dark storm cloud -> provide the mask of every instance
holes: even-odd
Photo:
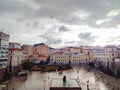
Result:
[[[115,16],[112,18],[111,19],[111,20],[105,23],[102,23],[108,27],[118,27],[116,26],[120,25],[120,12],[119,14]]]
[[[16,21],[19,22],[25,21],[24,20],[24,18],[16,18]]]
[[[0,0],[0,14],[3,15],[1,14],[6,15],[6,14],[13,15],[18,15],[19,17],[19,15],[23,17],[27,17],[25,18],[30,17],[31,17],[31,18],[36,16],[37,15],[34,16],[34,15],[36,12],[36,10],[27,5],[23,2],[22,2],[15,0]]]
[[[48,32],[42,35],[37,36],[40,37],[46,40],[43,40],[46,42],[43,42],[49,45],[59,44],[62,43],[62,39],[59,39],[61,38],[57,36],[59,35],[55,35],[55,32],[50,33]]]
[[[85,43],[86,45],[89,44],[89,45],[94,42],[97,37],[98,36],[93,36],[92,33],[88,32],[84,33],[80,33],[79,35],[80,41],[79,43],[82,43],[80,44]]]
[[[33,22],[33,26],[36,27],[40,26],[39,25],[39,23],[40,22],[37,21]]]
[[[71,23],[74,24],[81,24],[80,22],[84,23],[82,24],[87,24],[94,27],[98,26],[96,24],[96,20],[97,20],[101,18],[105,17],[105,15],[113,9],[117,9],[120,8],[119,3],[118,5],[119,1],[117,0],[89,0],[91,1],[87,0],[59,0],[60,1],[56,0],[32,0],[35,2],[41,5],[41,7],[38,11],[40,12],[38,14],[41,16],[47,17],[52,16],[56,19],[62,22],[68,23],[71,24]],[[88,20],[82,20],[77,16],[73,14],[76,12],[80,12],[78,11],[82,10],[86,12],[86,13],[90,13],[90,16],[86,19]]]
[[[60,38],[55,38],[51,36],[42,36],[40,37],[44,37],[45,41],[46,39],[45,43],[49,45],[59,44],[63,42],[62,41]]]
[[[63,25],[59,27],[59,32],[65,32],[70,30],[65,26]]]
[[[0,12],[1,14],[6,13],[13,13],[17,15],[22,15],[22,16],[30,19],[35,18],[48,18],[52,17],[52,19],[55,19],[61,22],[71,24],[87,24],[93,27],[97,27],[96,23],[96,19],[97,20],[101,18],[105,17],[106,14],[111,11],[111,10],[120,8],[119,4],[119,0],[86,0],[29,0],[31,1],[40,7],[37,9],[35,9],[31,7],[27,4],[23,2],[12,0],[1,0],[0,3]],[[74,14],[74,13],[79,12],[81,12],[82,9],[83,12],[91,14],[85,19],[83,21],[82,18]],[[81,14],[81,15],[83,14],[79,13]],[[84,13],[83,15],[84,16]]]
[[[28,32],[29,33],[32,35],[28,37],[35,36],[34,41],[39,41],[38,36],[39,34],[42,35],[42,40],[46,40],[44,42],[48,43],[49,44],[58,44],[64,41],[64,37],[63,36],[61,41],[61,37],[64,33],[63,32],[70,34],[69,30],[70,31],[74,30],[73,34],[74,33],[76,33],[77,36],[79,33],[75,31],[76,29],[81,30],[76,27],[86,26],[89,29],[85,30],[88,32],[86,33],[80,33],[79,38],[80,36],[80,40],[78,43],[89,44],[93,43],[95,40],[96,36],[93,36],[92,33],[87,33],[93,30],[90,29],[95,28],[98,30],[98,28],[105,28],[114,27],[114,28],[118,27],[118,26],[120,22],[120,13],[112,17],[107,16],[107,14],[113,10],[119,10],[120,8],[120,4],[119,6],[120,1],[118,0],[0,0],[0,27],[2,27],[10,31],[10,34],[12,38],[13,41],[15,39],[19,41],[22,40],[16,37],[23,37],[20,35],[24,34],[25,37]],[[101,19],[106,20],[104,19],[109,19],[109,21],[106,21],[100,24],[97,24],[96,22]],[[22,42],[27,42],[24,38]],[[66,38],[68,37],[69,40],[69,35],[67,37],[67,34],[65,38]],[[78,42],[76,40],[75,43],[77,43]],[[61,32],[63,33],[58,33]],[[37,38],[38,40],[35,39]]]
[[[76,42],[74,41],[68,41],[70,42],[65,42],[63,43],[70,44],[74,44]]]
[[[58,38],[57,39],[53,38],[48,38],[46,42],[49,46],[50,45],[58,44],[62,43],[62,40]]]

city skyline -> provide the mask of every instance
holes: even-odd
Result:
[[[44,43],[48,45],[49,46],[57,48],[69,46],[93,45],[97,45],[104,46],[110,44],[118,45],[120,42],[120,36],[119,32],[120,26],[120,10],[119,1],[117,0],[99,0],[101,1],[91,0],[91,3],[87,0],[73,0],[75,1],[69,0],[63,0],[59,1],[53,0],[44,0],[46,1],[40,0],[11,0],[13,1],[5,0],[1,0],[0,7],[0,15],[1,13],[0,20],[0,31],[9,33],[10,35],[10,42],[18,42],[22,44],[28,44],[33,45],[36,43]]]

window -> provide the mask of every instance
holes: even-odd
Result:
[[[112,53],[112,56],[114,56],[114,53]]]
[[[120,54],[118,54],[118,58],[120,55]]]

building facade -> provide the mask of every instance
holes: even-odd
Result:
[[[80,64],[81,63],[82,64],[87,62],[88,60],[88,55],[86,54],[80,53],[78,54],[73,54],[70,59],[71,59],[71,63],[74,64]]]
[[[6,68],[7,66],[8,57],[8,53],[9,39],[9,35],[5,33],[1,32],[0,33],[0,68]]]
[[[61,52],[62,53],[58,52],[60,53],[56,53],[51,55],[50,56],[51,63],[62,64],[69,64],[67,63],[75,64],[86,63],[86,62],[88,59],[88,55],[81,53],[76,53],[78,54],[74,53],[76,54],[73,53],[65,54]]]
[[[35,50],[34,52],[34,47],[31,45],[23,45],[22,48],[22,56],[23,62],[27,60],[31,60],[33,58],[34,54]]]
[[[38,62],[43,61],[45,62],[49,56],[50,52],[50,48],[46,45],[42,43],[38,44],[35,44],[34,47],[36,52],[34,56],[34,58],[38,60]]]
[[[9,45],[9,50],[8,57],[9,55],[8,60],[8,66],[11,64],[12,67],[15,67],[21,64],[22,62],[21,63],[22,59],[22,52],[20,43],[12,42],[10,42]]]
[[[109,66],[108,65],[108,56],[109,52],[107,52],[103,49],[105,48],[101,49],[94,49],[93,52],[93,56],[96,62],[96,65],[97,67],[101,65],[105,67]]]
[[[112,72],[117,73],[115,72],[120,71],[119,65],[120,51],[119,47],[118,47],[114,45],[108,45],[103,48],[101,50],[100,48],[96,50],[97,49],[93,50],[93,57],[95,58],[96,64],[97,67],[101,66],[105,68],[107,68],[105,67],[109,68]]]
[[[3,32],[0,32],[0,82],[2,80],[6,72],[6,70],[8,63],[7,64],[8,60],[8,53],[9,39],[9,35]]]
[[[51,63],[52,63],[56,64],[54,63],[59,64],[67,64],[69,61],[69,55],[65,54],[67,55],[63,54],[54,54],[50,56]]]

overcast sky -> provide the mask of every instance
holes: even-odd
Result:
[[[22,44],[30,44],[32,45],[36,43],[44,43],[50,46],[55,47],[73,46],[88,45],[99,45],[116,44],[120,44],[120,0],[0,0],[0,31],[2,31],[6,32],[10,34],[10,41],[15,42],[19,42]]]

